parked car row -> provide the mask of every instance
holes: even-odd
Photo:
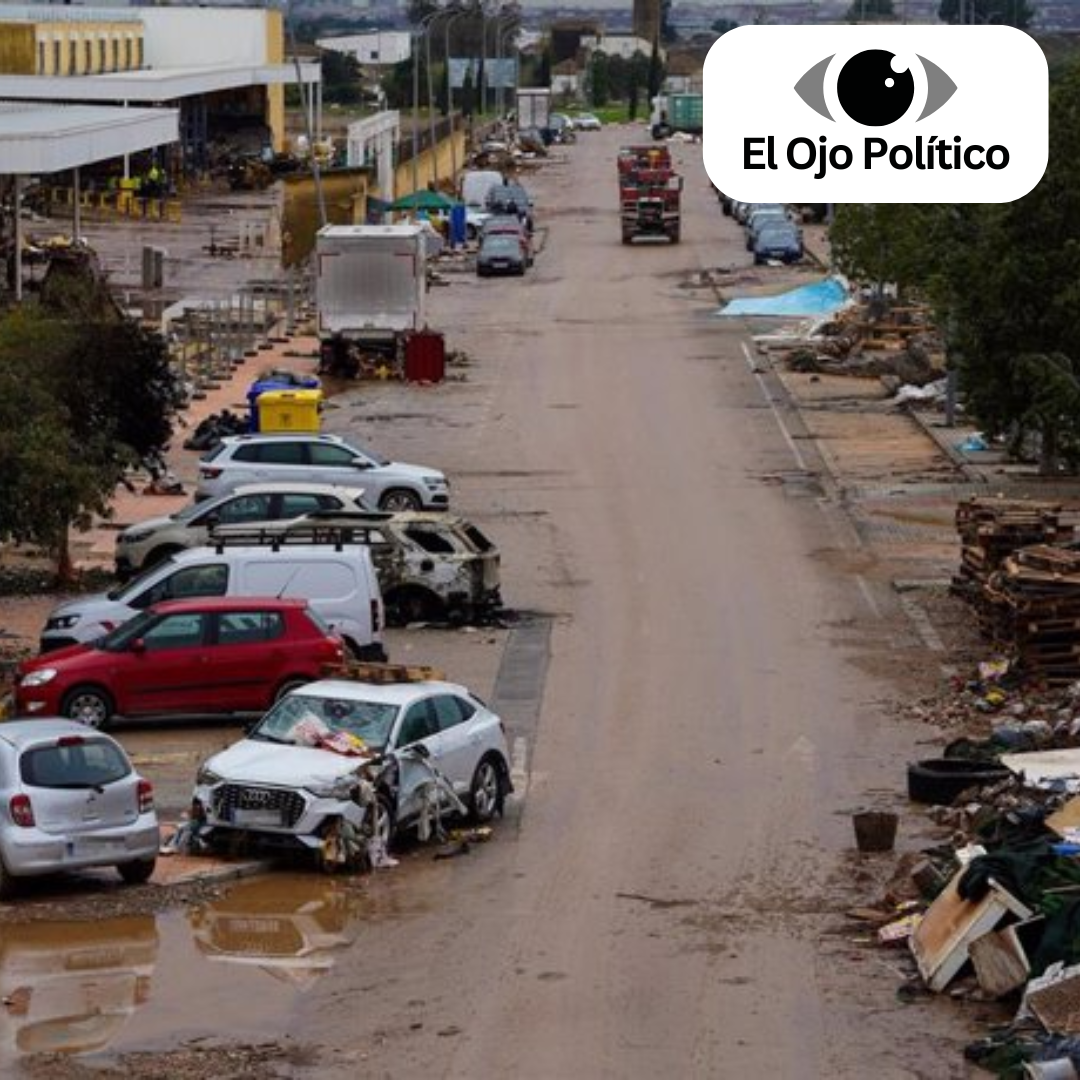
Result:
[[[728,200],[731,216],[744,226],[746,247],[753,254],[756,265],[772,262],[794,263],[800,261],[804,254],[801,228],[790,208],[782,203],[750,203]],[[725,198],[722,193],[718,193],[721,203]]]
[[[532,237],[534,227],[533,200],[525,188],[520,184],[500,178],[500,182],[492,182],[486,188],[484,196],[485,211],[489,215],[480,229],[476,268],[478,277],[502,275],[523,276],[534,261]]]

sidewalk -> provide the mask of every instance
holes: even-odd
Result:
[[[184,494],[176,496],[142,494],[150,476],[133,476],[134,493],[119,485],[111,501],[112,517],[96,520],[89,531],[72,534],[72,553],[78,568],[112,568],[117,531],[150,517],[172,514],[193,500],[200,452],[183,449],[183,442],[202,420],[225,409],[247,416],[249,406],[245,395],[250,384],[269,369],[285,369],[301,374],[314,374],[318,365],[318,341],[302,324],[292,337],[274,333],[269,342],[234,366],[228,379],[206,391],[205,397],[194,399],[180,415],[166,458],[169,468],[184,485]]]

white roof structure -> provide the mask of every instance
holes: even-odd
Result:
[[[190,96],[256,85],[273,85],[297,82],[296,64],[270,65],[240,65],[159,69],[76,76],[0,75],[0,99],[30,101],[168,102]],[[321,82],[320,63],[300,63],[300,78],[306,84]]]
[[[179,141],[179,110],[163,108],[130,108],[78,105],[65,106],[0,102],[0,172],[6,175],[32,175],[61,171]]]

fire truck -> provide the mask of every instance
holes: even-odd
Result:
[[[673,244],[680,241],[680,206],[683,178],[674,171],[670,150],[665,146],[647,145],[626,147],[619,151],[617,160],[622,238],[623,244],[630,244],[637,236],[666,236]]]

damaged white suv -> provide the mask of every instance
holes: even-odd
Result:
[[[384,850],[395,832],[426,822],[428,815],[465,808],[478,823],[499,815],[512,788],[506,737],[502,721],[465,687],[430,679],[382,684],[335,678],[311,683],[281,699],[243,739],[207,760],[197,774],[191,816],[202,838],[213,845],[244,837],[271,845],[298,846],[325,853],[328,841],[344,827],[362,830]]]

